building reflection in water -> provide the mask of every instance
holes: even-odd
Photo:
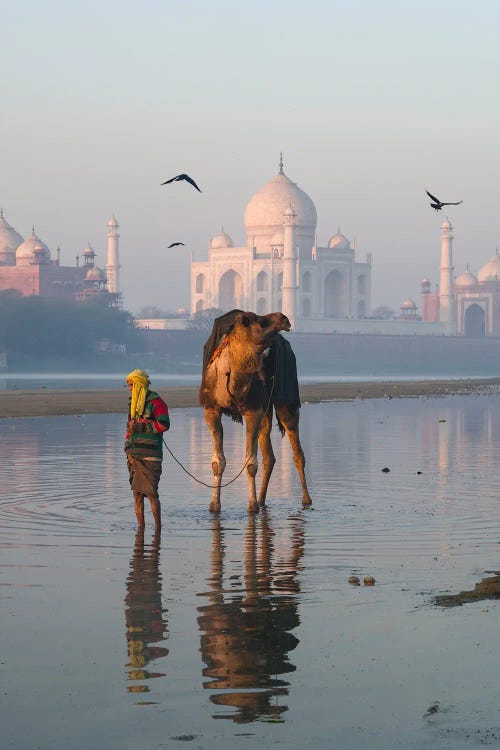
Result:
[[[131,693],[148,693],[151,688],[145,683],[151,679],[164,676],[165,672],[149,671],[148,666],[151,662],[168,656],[168,649],[160,645],[168,636],[167,630],[166,613],[162,606],[162,585],[159,567],[160,551],[160,534],[156,532],[149,547],[144,545],[144,530],[139,530],[136,535],[133,554],[130,564],[130,571],[126,582],[125,613],[129,661],[127,665],[129,681],[134,682],[126,689]]]
[[[218,706],[228,706],[234,709],[227,713],[215,713],[214,718],[231,719],[236,722],[251,722],[263,717],[278,720],[287,709],[284,698],[288,693],[289,683],[280,676],[295,671],[296,667],[289,661],[289,653],[295,649],[300,641],[290,632],[300,624],[298,609],[300,592],[297,571],[304,548],[304,518],[299,515],[291,520],[291,539],[287,539],[287,560],[275,561],[279,553],[275,546],[275,536],[266,510],[257,517],[249,515],[245,537],[243,581],[239,576],[229,576],[230,590],[224,584],[225,548],[224,531],[218,518],[212,521],[213,542],[209,583],[210,591],[206,593],[209,603],[198,608],[202,658],[205,665],[203,676],[208,679],[203,683],[206,689],[214,691],[209,700]]]

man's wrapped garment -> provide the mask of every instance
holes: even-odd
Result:
[[[161,460],[135,457],[127,453],[127,463],[129,471],[129,479],[132,491],[141,494],[150,498],[158,498],[158,486],[162,471],[162,464]]]

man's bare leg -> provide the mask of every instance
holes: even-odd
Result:
[[[138,527],[142,529],[145,527],[144,514],[144,496],[140,493],[134,492],[134,499],[135,511],[137,519]]]
[[[151,509],[156,529],[159,530],[161,529],[161,506],[159,498],[149,498],[151,506]]]

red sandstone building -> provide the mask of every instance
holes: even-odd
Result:
[[[0,209],[0,291],[13,290],[24,296],[36,295],[72,301],[83,301],[94,298],[105,304],[116,306],[120,306],[118,251],[118,224],[114,216],[108,223],[108,261],[106,272],[95,265],[96,254],[90,245],[82,253],[82,264],[78,255],[74,266],[63,266],[60,262],[60,250],[56,249],[56,259],[52,258],[49,248],[35,233],[34,228],[31,235],[25,240],[5,219]]]

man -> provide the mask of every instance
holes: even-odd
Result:
[[[168,430],[170,426],[168,406],[154,391],[149,390],[150,380],[146,372],[136,369],[127,376],[126,381],[130,391],[129,408],[125,445],[130,483],[134,497],[135,511],[139,528],[144,528],[144,498],[148,496],[156,529],[161,530],[161,507],[158,495],[158,485],[162,470],[163,447],[162,442],[162,433]]]

